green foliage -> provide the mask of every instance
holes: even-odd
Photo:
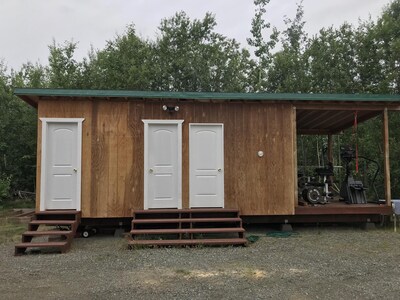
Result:
[[[144,90],[149,90],[151,83],[152,69],[151,64],[153,55],[151,49],[151,45],[148,41],[144,41],[137,36],[133,25],[129,25],[124,35],[118,35],[113,41],[108,41],[105,49],[96,51],[92,49],[89,55],[89,59],[83,62],[82,81],[85,88],[104,89],[121,89]]]
[[[44,88],[48,87],[48,76],[46,68],[41,65],[37,63],[34,65],[29,62],[22,66],[20,70],[16,71],[12,69],[11,75],[12,87],[23,87],[40,88]]]
[[[0,201],[4,200],[9,198],[10,194],[11,177],[8,177],[4,175],[0,174]]]
[[[380,85],[382,90],[392,91],[396,93],[400,93],[400,1],[393,1],[385,10],[382,15],[378,20],[375,30],[375,37],[376,41],[380,46],[377,50],[377,55],[382,68],[382,73],[384,77]]]
[[[246,68],[250,62],[248,52],[240,48],[239,44],[234,39],[229,39],[214,31],[216,24],[215,17],[209,13],[201,20],[191,20],[183,11],[171,18],[162,20],[160,27],[160,35],[153,49],[155,64],[153,71],[156,75],[152,88],[156,90],[187,91],[210,91],[221,92],[246,91]]]
[[[304,13],[302,3],[300,3],[297,7],[295,19],[285,18],[286,30],[282,32],[283,36],[281,40],[283,49],[273,55],[272,63],[268,70],[268,81],[267,85],[269,90],[276,92],[290,92],[294,93],[301,92],[305,92],[308,90],[307,69],[306,67],[307,59],[304,54],[305,46],[307,39],[307,35],[304,30],[305,23],[303,20]]]
[[[49,56],[49,67],[47,71],[49,78],[49,87],[54,88],[80,88],[82,65],[74,59],[74,54],[77,47],[77,43],[67,41],[61,45],[57,45],[55,41],[53,41],[53,44],[49,46],[50,55]]]
[[[8,189],[10,193],[12,190],[22,190],[33,191],[35,182],[36,148],[36,110],[28,106],[23,102],[12,94],[12,83],[21,82],[21,77],[14,75],[13,79],[5,73],[6,69],[0,65],[0,174],[4,174],[2,178],[13,179]],[[22,75],[25,72],[21,71]]]
[[[268,69],[272,61],[272,52],[278,41],[279,33],[275,27],[271,28],[271,24],[264,19],[267,12],[266,7],[271,0],[254,0],[254,5],[256,5],[255,17],[252,19],[251,30],[252,38],[248,38],[247,41],[249,45],[255,48],[255,52],[254,53],[258,60],[251,73],[250,81],[252,85],[251,91],[258,92],[267,90],[268,74]],[[267,41],[264,37],[265,31],[271,29],[271,32]]]
[[[356,65],[357,61],[355,53],[356,45],[354,39],[353,27],[345,23],[338,29],[331,28],[325,29],[321,29],[319,36],[312,38],[308,43],[307,48],[304,54],[305,58],[308,63],[306,72],[308,73],[309,86],[308,92],[321,93],[353,93],[357,91],[356,79],[358,70]]]

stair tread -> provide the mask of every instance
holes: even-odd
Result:
[[[197,228],[175,229],[133,229],[129,232],[132,234],[163,234],[182,233],[218,233],[239,232],[245,232],[244,228],[240,227],[236,227],[238,228]]]
[[[130,246],[131,245],[197,245],[201,244],[206,245],[204,244],[213,245],[226,245],[243,244],[243,245],[247,243],[247,240],[244,238],[226,238],[224,239],[198,239],[176,240],[133,240],[129,241]]]
[[[237,222],[241,221],[241,218],[237,217],[238,218],[179,218],[175,218],[167,219],[169,218],[163,219],[134,219],[132,220],[132,224],[156,223],[180,223],[207,222]]]
[[[73,238],[81,219],[81,212],[74,210],[53,210],[49,211],[39,211],[35,213],[36,219],[29,221],[29,230],[22,234],[22,238],[23,242],[15,245],[15,255],[18,256],[23,254],[27,248],[60,248],[62,253],[66,252],[69,248],[71,244],[71,237]],[[39,237],[42,236],[54,237],[59,236],[67,237],[65,241],[51,241],[43,242],[31,241],[33,237]],[[47,230],[36,230],[40,225],[53,226],[71,226],[71,230],[52,230],[48,228]]]
[[[19,243],[15,245],[16,248],[20,248],[37,247],[61,247],[66,246],[68,242],[66,241],[62,241],[64,242],[41,242],[43,243],[37,242],[33,242]]]
[[[136,210],[132,212],[135,214],[146,214],[161,213],[165,214],[174,213],[221,213],[227,212],[226,213],[232,212],[231,213],[235,212],[235,213],[240,211],[238,209],[234,209],[214,208],[194,208],[192,209],[158,209],[140,210]]]
[[[48,231],[27,231],[23,233],[23,235],[28,236],[32,236],[57,235],[67,235],[72,234],[72,231],[62,230],[50,230]]]
[[[58,215],[62,214],[69,215],[76,215],[81,213],[80,211],[72,210],[51,210],[49,211],[39,211],[34,214],[39,215]]]
[[[36,225],[71,225],[77,222],[76,220],[33,220],[29,223],[31,224]]]

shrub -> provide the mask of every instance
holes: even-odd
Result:
[[[10,197],[10,190],[11,178],[10,176],[0,175],[0,201],[7,199]]]

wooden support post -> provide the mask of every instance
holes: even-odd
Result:
[[[385,196],[386,204],[387,206],[391,206],[391,193],[390,172],[389,147],[389,132],[388,115],[388,111],[386,107],[383,112],[383,142],[384,168],[384,178]]]
[[[334,160],[333,153],[333,136],[334,135],[330,134],[328,136],[327,154],[327,156],[328,162],[332,163],[333,166],[334,164],[333,158]],[[333,176],[329,176],[328,179],[328,181],[331,185],[333,182]]]
[[[333,137],[330,133],[328,136],[327,154],[327,156],[328,162],[332,162],[333,164]]]
[[[292,124],[293,144],[293,157],[294,187],[294,206],[297,207],[298,205],[298,177],[297,156],[297,136],[296,107],[293,107],[292,118]]]

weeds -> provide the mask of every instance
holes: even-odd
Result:
[[[0,226],[0,243],[15,242],[17,242],[21,240],[21,235],[25,230],[26,232],[26,225],[24,224],[17,224],[10,222],[9,222],[5,219]]]
[[[175,272],[177,275],[188,276],[192,273],[188,270],[182,269],[178,269],[176,270],[175,271]]]

